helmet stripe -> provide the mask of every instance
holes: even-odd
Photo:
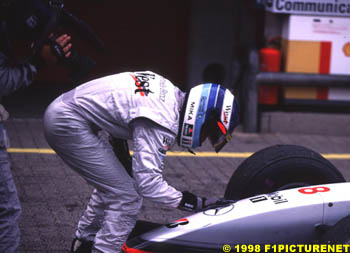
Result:
[[[217,102],[215,107],[220,110],[218,111],[221,112],[222,112],[223,103],[225,95],[225,87],[224,89],[221,85],[219,90]]]
[[[220,86],[216,84],[212,84],[211,87],[209,97],[208,104],[207,108],[214,108],[217,100],[218,91],[218,87],[220,87]],[[206,113],[206,117],[207,117],[210,111],[211,110],[207,110]]]
[[[195,124],[194,126],[193,145],[191,145],[195,147],[200,146],[200,130],[205,120],[206,113],[208,104],[208,100],[211,84],[207,84],[203,85],[202,91],[199,103],[199,107],[196,116]]]

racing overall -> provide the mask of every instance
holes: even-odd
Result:
[[[8,141],[3,122],[8,118],[8,114],[0,103],[0,252],[12,253],[16,251],[19,245],[20,235],[18,224],[21,213],[21,209],[16,189],[11,172],[10,163],[7,152]],[[13,63],[5,53],[7,50],[0,42],[0,98],[13,92],[20,88],[29,86],[33,79],[36,72],[36,67],[28,62],[18,63]],[[3,40],[2,34],[0,31],[0,40]]]
[[[87,207],[78,224],[76,235],[81,240],[94,241],[94,251],[99,252],[121,252],[122,246],[135,224],[140,209],[142,205],[142,198],[146,198],[173,208],[177,208],[182,198],[182,193],[171,186],[163,179],[162,174],[164,159],[167,150],[175,143],[179,124],[180,112],[184,102],[185,94],[176,87],[169,81],[161,76],[152,72],[127,72],[109,76],[86,83],[62,95],[50,104],[46,111],[44,118],[44,130],[48,143],[65,162],[95,188]],[[104,130],[114,137],[127,140],[133,140],[132,179],[113,152],[112,148],[105,139],[98,134],[100,130]]]

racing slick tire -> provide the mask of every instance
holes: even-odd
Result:
[[[319,184],[345,182],[343,175],[338,170],[336,167],[318,153],[305,147],[296,145],[275,145],[258,151],[243,161],[238,167],[230,179],[226,189],[224,197],[227,199],[237,200],[260,194],[274,192],[274,191]]]

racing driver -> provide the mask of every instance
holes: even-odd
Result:
[[[182,192],[169,185],[162,177],[162,171],[167,150],[177,142],[181,146],[190,150],[200,146],[207,136],[217,153],[231,138],[231,134],[238,122],[237,101],[230,91],[217,84],[201,84],[191,89],[188,94],[182,92],[167,79],[150,71],[143,72],[126,72],[108,76],[85,83],[60,96],[49,105],[44,115],[44,131],[48,143],[65,162],[95,188],[83,216],[79,220],[75,238],[72,245],[72,252],[121,252],[122,246],[134,226],[144,198],[174,208],[191,211],[199,211],[224,201],[223,199],[199,197],[187,191]],[[133,140],[132,170],[129,175],[123,158],[117,154],[103,135],[99,134],[102,130],[118,140]]]

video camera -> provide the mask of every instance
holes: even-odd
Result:
[[[88,57],[80,55],[76,52],[72,50],[71,57],[65,58],[61,49],[54,40],[58,37],[55,33],[56,27],[71,27],[83,38],[92,44],[98,50],[102,50],[105,45],[88,24],[76,17],[65,9],[63,0],[0,0],[0,17],[2,26],[5,22],[6,26],[9,45],[12,40],[21,39],[32,41],[31,47],[35,56],[45,44],[50,44],[53,51],[59,59],[63,60],[70,70],[70,78],[75,82],[84,77],[90,69],[96,65],[95,61]],[[49,35],[54,34],[53,37]]]

